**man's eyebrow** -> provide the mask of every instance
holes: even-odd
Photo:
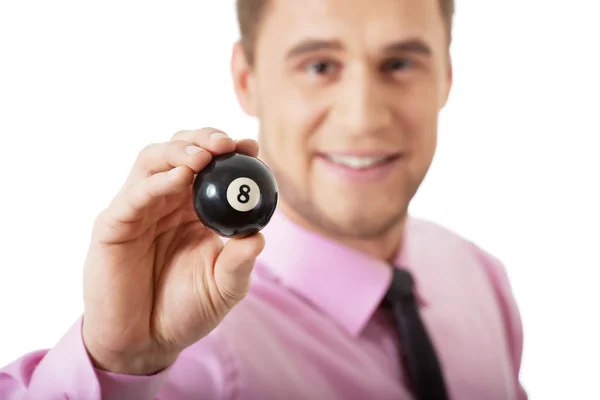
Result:
[[[291,48],[287,53],[286,58],[293,58],[306,53],[309,53],[321,50],[339,50],[343,48],[342,43],[338,40],[307,39],[300,42]]]
[[[423,41],[419,39],[407,39],[409,40],[404,40],[393,43],[385,47],[384,50],[387,53],[415,53],[428,56],[432,54],[432,51],[429,45],[428,45]]]
[[[324,50],[341,50],[343,46],[340,40],[336,40],[310,39],[306,39],[293,46],[287,53],[286,59],[293,58],[303,54]],[[398,41],[384,47],[384,53],[416,53],[428,56],[432,54],[431,48],[422,40],[414,38],[405,40]]]

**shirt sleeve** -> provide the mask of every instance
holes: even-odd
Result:
[[[0,370],[0,400],[36,400],[65,399],[108,400],[146,400],[229,399],[232,393],[237,392],[237,364],[233,355],[216,331],[184,351],[173,365],[167,369],[151,376],[135,376],[116,374],[94,368],[83,343],[80,318],[52,349],[34,351],[23,356]]]
[[[482,256],[484,265],[495,291],[503,316],[511,358],[513,363],[513,369],[516,383],[517,383],[516,391],[518,400],[528,400],[528,395],[519,378],[521,366],[523,350],[523,331],[522,322],[520,314],[505,267],[498,259],[478,248],[478,253]]]

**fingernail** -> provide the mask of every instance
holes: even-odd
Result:
[[[193,155],[203,151],[203,149],[199,147],[195,146],[188,146],[185,148],[185,152],[189,155]]]
[[[219,140],[228,138],[229,137],[225,134],[221,132],[214,132],[209,136],[214,140]]]

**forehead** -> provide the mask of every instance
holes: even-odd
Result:
[[[289,46],[300,40],[311,38],[334,39],[343,42],[346,46],[376,44],[383,42],[408,38],[420,38],[433,46],[445,38],[445,27],[438,0],[272,0],[263,24],[261,41],[269,42],[269,46]]]

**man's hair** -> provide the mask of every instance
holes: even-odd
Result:
[[[269,0],[236,0],[237,14],[238,21],[241,37],[242,46],[248,62],[252,65],[254,62],[254,55],[255,45],[260,25],[266,13],[266,9]],[[448,41],[449,46],[452,38],[452,26],[455,9],[455,0],[438,0],[443,18],[445,22]]]

